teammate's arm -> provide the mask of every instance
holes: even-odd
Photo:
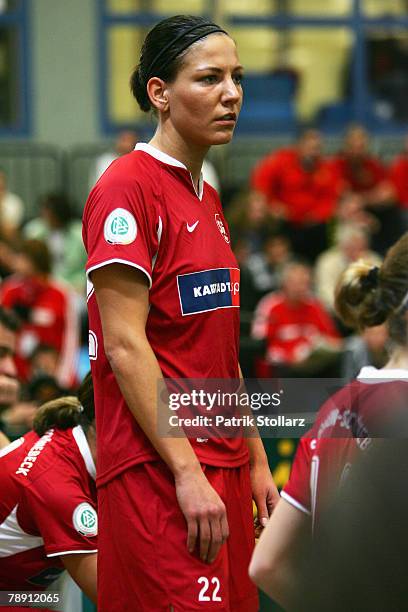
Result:
[[[77,553],[73,554],[60,555],[61,561],[72,578],[78,585],[81,589],[93,603],[97,604],[97,553]]]
[[[188,531],[187,544],[189,551],[193,552],[198,538],[200,546],[200,556],[203,561],[212,562],[216,557],[222,544],[228,536],[228,527],[225,507],[220,497],[209,483],[189,442],[185,437],[165,438],[158,435],[157,421],[158,403],[158,383],[163,377],[157,360],[146,336],[146,324],[149,306],[149,298],[147,280],[144,274],[129,266],[118,264],[114,264],[92,271],[92,277],[103,329],[105,352],[126,402],[144,432],[174,475],[178,502],[187,522]]]
[[[301,553],[301,547],[306,545],[306,539],[310,533],[310,517],[283,499],[280,499],[263,532],[258,543],[255,548],[249,568],[249,575],[256,585],[260,588],[285,609],[290,609],[291,597],[295,589],[296,581],[300,574],[301,569],[299,560],[304,558]]]

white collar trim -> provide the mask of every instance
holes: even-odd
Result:
[[[83,458],[88,472],[91,477],[95,480],[96,476],[96,468],[85,433],[80,425],[76,425],[72,430],[73,435],[78,447],[81,454]]]
[[[182,168],[188,171],[187,167],[183,163],[178,160],[147,143],[141,142],[136,144],[135,150],[142,151],[150,155],[156,159],[166,164],[177,167]],[[199,199],[202,201],[204,184],[203,175],[201,171],[199,182],[199,189],[198,194],[195,188],[191,174],[189,173],[193,184],[194,190]]]
[[[361,370],[357,377],[357,379],[364,383],[370,384],[374,384],[384,382],[389,382],[393,381],[398,380],[408,381],[408,370],[404,369],[378,369],[372,366],[364,366]]]

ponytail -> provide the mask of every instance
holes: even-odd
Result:
[[[40,436],[44,435],[46,431],[53,427],[63,430],[74,427],[80,423],[81,419],[82,407],[78,399],[72,396],[68,396],[49,401],[42,405],[38,410],[34,419],[33,430]]]
[[[377,268],[361,260],[351,264],[341,276],[335,291],[335,310],[345,324],[350,327],[362,330],[368,327],[379,325],[387,321],[391,338],[399,344],[405,345],[407,341],[407,323],[405,315],[408,305],[408,231],[389,250],[381,267]]]

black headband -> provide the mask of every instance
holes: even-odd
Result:
[[[163,47],[155,57],[146,72],[145,80],[146,85],[149,79],[153,68],[157,62],[166,52],[172,46],[191,32],[200,28],[210,28],[198,34],[184,43],[174,52],[167,57],[163,63],[162,67],[168,64],[176,57],[191,45],[207,35],[218,32],[223,33],[228,35],[227,32],[215,24],[209,22],[207,23],[202,23],[192,26],[179,35],[169,43]]]

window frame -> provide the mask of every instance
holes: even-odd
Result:
[[[31,91],[31,66],[29,48],[32,50],[32,42],[29,36],[29,0],[20,0],[18,8],[12,11],[4,13],[0,13],[0,26],[13,27],[17,29],[18,33],[18,68],[19,98],[18,102],[20,108],[16,123],[12,125],[0,127],[0,137],[26,137],[30,135],[32,126],[31,117],[31,106],[29,102]]]
[[[362,124],[367,123],[369,103],[369,89],[367,75],[367,65],[368,61],[365,43],[365,36],[368,31],[380,28],[387,28],[390,32],[394,29],[408,28],[408,16],[371,17],[364,15],[363,0],[352,0],[349,16],[298,15],[294,16],[285,12],[286,0],[279,0],[276,13],[270,16],[228,15],[223,23],[227,30],[229,26],[271,27],[276,29],[313,28],[333,28],[344,27],[349,29],[353,38],[353,59],[351,79],[354,121]],[[108,28],[115,25],[153,26],[157,21],[170,16],[170,14],[148,12],[112,14],[107,7],[107,0],[97,1],[98,8],[99,36],[99,89],[101,130],[109,137],[123,129],[134,129],[146,131],[146,122],[122,123],[113,122],[109,116],[108,99],[107,50],[107,40]],[[207,0],[208,11],[202,15],[212,19],[217,19],[217,0]],[[392,134],[401,133],[402,125],[373,129],[374,134],[383,133]]]

